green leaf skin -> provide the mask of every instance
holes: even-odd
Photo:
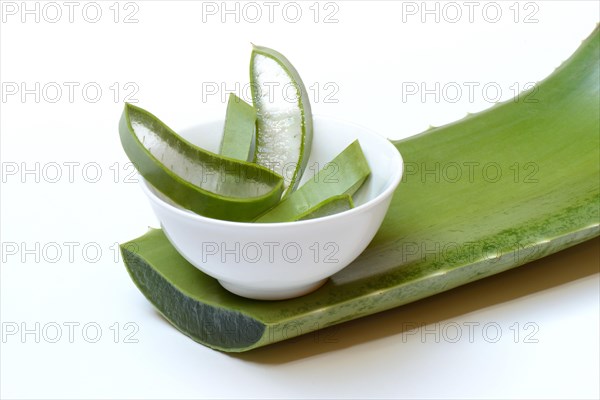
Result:
[[[257,218],[255,222],[260,223],[285,222],[295,221],[302,215],[317,205],[332,196],[347,194],[351,196],[355,193],[370,174],[370,168],[360,146],[359,140],[352,143],[319,171],[316,175],[301,187],[264,214]]]
[[[182,207],[207,217],[233,221],[250,221],[279,202],[283,188],[283,181],[282,177],[263,167],[250,163],[225,158],[205,150],[190,143],[178,135],[152,114],[136,106],[126,104],[120,121],[119,130],[122,145],[127,155],[142,176],[157,189]],[[139,131],[146,130],[157,136],[171,149],[177,152],[177,163],[186,157],[201,170],[199,174],[185,178],[173,172],[174,167],[170,161],[168,166],[155,157],[137,137],[134,129]],[[203,187],[190,183],[191,179],[199,180]],[[214,187],[213,192],[206,187]]]
[[[287,171],[287,164],[292,162],[295,166],[292,177],[284,185],[284,198],[296,190],[309,159],[311,150],[313,133],[313,122],[309,96],[304,84],[297,70],[285,56],[274,50],[266,47],[253,45],[250,63],[250,78],[253,103],[257,113],[256,148],[254,161],[281,174]],[[299,131],[286,129],[275,137],[265,137],[269,127],[275,125],[280,127],[290,116],[282,121],[278,119],[281,110],[274,110],[275,102],[267,101],[266,105],[260,103],[260,92],[265,89],[257,82],[256,59],[261,56],[273,60],[294,84],[296,90],[297,102],[296,106],[300,113],[300,121]],[[290,140],[299,135],[300,145],[298,159],[281,162],[278,150],[290,148]],[[288,99],[282,99],[276,106],[292,104]],[[273,89],[280,95],[286,85],[281,85]],[[270,84],[277,83],[277,77],[270,77],[266,79]]]
[[[250,300],[231,294],[179,256],[159,229],[121,246],[125,261],[134,281],[144,294],[173,325],[198,342],[225,351],[244,351],[332,325],[409,303],[541,258],[599,235],[600,174],[598,161],[600,157],[600,50],[600,35],[597,28],[571,57],[533,91],[456,122],[395,143],[406,163],[405,177],[398,187],[383,225],[365,252],[349,266],[336,274],[321,288],[307,296],[276,302]],[[420,175],[415,166],[466,162],[484,164],[492,162],[500,164],[505,177],[494,182],[491,168],[488,176],[478,172],[457,181]],[[519,176],[516,180],[509,167],[519,162]],[[422,249],[439,249],[437,254],[423,253]]]
[[[226,114],[223,137],[220,148],[220,154],[223,156],[243,161],[249,161],[254,157],[250,153],[254,136],[256,120],[256,112],[254,108],[232,93],[229,97]]]
[[[310,209],[303,214],[299,215],[296,220],[306,220],[324,217],[352,209],[354,205],[351,195],[346,194],[333,196],[316,205],[316,206]]]

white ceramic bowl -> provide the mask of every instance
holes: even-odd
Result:
[[[401,179],[403,168],[402,156],[389,141],[376,133],[357,125],[325,117],[314,116],[314,137],[308,165],[300,184],[313,177],[315,173],[353,141],[358,139],[371,169],[371,175],[354,196],[355,208],[338,214],[311,220],[283,223],[245,223],[225,221],[204,217],[179,207],[142,179],[142,187],[170,242],[189,262],[205,273],[219,280],[223,287],[238,295],[255,299],[275,300],[301,296],[318,288],[332,275],[348,265],[365,249],[381,225],[395,190]],[[182,133],[184,137],[203,148],[217,152],[222,134],[223,120],[200,125]]]

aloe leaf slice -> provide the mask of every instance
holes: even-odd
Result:
[[[346,211],[353,208],[354,204],[351,196],[347,194],[343,194],[330,197],[304,213],[298,216],[297,220],[306,220],[324,217]]]
[[[370,169],[362,150],[359,141],[355,140],[331,161],[327,164],[310,180],[267,212],[257,218],[255,222],[265,223],[270,222],[287,222],[296,220],[302,215],[320,203],[332,196],[344,194],[353,195],[370,174]]]
[[[223,137],[220,148],[220,155],[243,161],[250,161],[253,157],[250,153],[254,136],[256,117],[256,112],[254,108],[234,94],[230,94],[227,107]]]
[[[182,138],[152,114],[131,104],[126,104],[120,121],[119,130],[122,145],[127,155],[143,177],[157,189],[176,203],[185,208],[204,216],[219,219],[235,221],[249,221],[274,205],[279,201],[283,188],[283,178],[263,167],[250,163],[225,158],[196,146]]]
[[[312,143],[313,127],[311,110],[308,93],[297,71],[287,58],[280,53],[272,49],[253,45],[250,64],[250,78],[253,101],[257,114],[257,124],[255,162],[273,170],[284,177],[284,198],[296,189],[309,158]]]
[[[143,293],[173,325],[198,342],[226,351],[244,351],[418,300],[541,258],[599,235],[600,171],[598,165],[600,154],[600,63],[600,32],[597,28],[576,53],[531,92],[459,121],[395,143],[407,165],[404,181],[399,185],[383,224],[375,238],[361,256],[317,291],[299,298],[276,302],[249,300],[234,295],[221,288],[216,280],[202,273],[179,256],[160,230],[154,230],[121,246],[125,262],[133,280]],[[484,176],[480,168],[458,180],[436,180],[431,174],[423,176],[416,166],[451,165],[458,162],[480,163],[481,167],[492,161],[503,167],[504,179],[495,180],[491,170]],[[519,162],[518,180],[509,168]]]

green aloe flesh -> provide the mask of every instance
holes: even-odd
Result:
[[[296,220],[310,209],[332,196],[347,194],[351,196],[355,193],[370,174],[370,169],[362,150],[359,141],[355,140],[330,162],[323,167],[314,177],[306,182],[297,190],[284,199],[274,207],[256,219],[256,222],[264,223],[279,222],[288,222]]]
[[[351,195],[346,194],[333,196],[323,201],[296,218],[296,220],[306,220],[324,217],[352,209],[354,205]]]
[[[183,139],[151,113],[130,104],[126,104],[120,121],[119,130],[122,145],[127,155],[142,176],[157,189],[180,206],[207,217],[235,221],[250,221],[276,204],[280,199],[283,188],[283,178],[268,169],[255,164],[222,157],[194,145]]]
[[[227,107],[223,137],[220,148],[220,155],[243,161],[251,161],[251,151],[254,135],[256,119],[256,112],[254,108],[234,94],[230,94]]]
[[[335,275],[321,288],[306,296],[278,302],[267,302],[242,298],[226,291],[217,282],[189,264],[171,246],[161,230],[154,230],[121,246],[127,268],[139,289],[174,326],[193,339],[208,346],[225,351],[245,351],[325,327],[415,301],[532,261],[599,235],[600,172],[598,162],[600,155],[600,92],[600,35],[597,28],[575,53],[530,93],[459,121],[395,143],[405,161],[405,175],[396,192],[383,224],[368,248],[349,266]],[[454,179],[455,174],[439,177],[422,171],[431,170],[436,165],[454,166],[466,163],[474,168],[472,175],[465,166],[461,179]],[[501,166],[502,177],[498,178],[492,169]],[[496,164],[483,174],[483,166]]]
[[[308,93],[297,71],[287,58],[280,53],[272,49],[260,46],[253,46],[250,64],[250,78],[253,103],[257,112],[255,162],[271,169],[284,177],[284,198],[296,189],[300,180],[309,158],[312,144],[313,126],[311,110]]]

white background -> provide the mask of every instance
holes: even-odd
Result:
[[[427,3],[427,8],[440,11],[422,19],[423,3],[341,1],[317,4],[319,16],[312,1],[298,3],[303,16],[293,24],[294,10],[277,2],[270,22],[266,3],[257,2],[263,19],[252,24],[256,9],[238,3],[240,15],[229,15],[221,22],[222,3],[141,1],[97,3],[102,13],[94,24],[96,5],[76,1],[71,23],[65,3],[27,2],[27,7],[40,13],[22,15],[22,3],[3,1],[0,45],[2,190],[1,347],[0,393],[2,398],[422,398],[599,398],[599,311],[598,240],[589,242],[515,270],[413,304],[241,355],[230,355],[208,349],[182,335],[159,316],[132,283],[116,253],[116,244],[141,235],[148,226],[158,225],[129,168],[118,139],[117,124],[126,94],[178,130],[225,114],[224,91],[209,96],[207,87],[242,88],[246,85],[251,42],[279,49],[294,63],[311,89],[314,112],[351,120],[391,138],[406,137],[490,106],[497,97],[492,88],[501,88],[501,101],[513,97],[515,88],[542,79],[571,54],[595,26],[599,16],[599,2],[499,2],[491,7],[477,1],[471,17],[466,3]],[[440,97],[402,94],[413,82],[433,89],[438,82]],[[485,325],[503,330],[497,338],[494,330],[482,331]],[[471,97],[466,82],[478,84]],[[462,95],[441,89],[464,88]],[[463,18],[451,23],[459,9]],[[329,13],[336,22],[323,23]],[[34,89],[22,98],[22,89]],[[62,334],[53,344],[59,326]]]

